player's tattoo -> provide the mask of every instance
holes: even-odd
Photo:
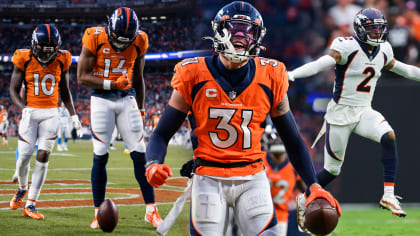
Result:
[[[289,105],[288,97],[286,95],[281,102],[276,106],[275,111],[278,115],[282,115],[286,113],[290,110]]]
[[[341,60],[341,55],[338,51],[334,50],[330,50],[329,55],[334,58],[334,59],[338,64]]]

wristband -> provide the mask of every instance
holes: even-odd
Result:
[[[146,162],[145,167],[146,168],[148,168],[150,165],[155,164],[160,164],[158,160],[150,160]]]
[[[104,80],[103,83],[103,89],[106,90],[111,90],[111,81],[109,80]]]

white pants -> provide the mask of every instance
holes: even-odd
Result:
[[[120,133],[122,138],[130,151],[145,152],[145,146],[143,136],[143,121],[135,99],[132,95],[117,99],[108,99],[92,96],[91,99],[91,126],[93,138],[93,147],[95,155],[103,155],[107,153],[115,125]]]
[[[191,196],[191,222],[195,230],[202,235],[225,235],[229,222],[229,207],[232,207],[235,219],[239,226],[241,232],[245,235],[256,235],[265,230],[274,217],[274,209],[271,197],[269,183],[264,170],[254,175],[255,178],[248,180],[235,180],[226,178],[222,179],[199,175],[194,175]]]
[[[29,117],[22,117],[19,127],[19,132],[18,150],[20,154],[32,154],[36,143],[38,138],[38,146],[39,150],[45,150],[51,152],[54,146],[56,137],[57,137],[58,121],[59,117],[58,108],[52,108],[44,109],[32,108],[31,112]]]
[[[358,122],[345,125],[336,125],[327,123],[324,152],[324,168],[332,174],[335,175],[339,175],[344,159],[346,149],[351,133],[355,133],[361,136],[372,140],[379,143],[383,135],[393,130],[392,128],[382,115],[377,111],[376,111],[371,108],[362,111]]]
[[[7,134],[7,129],[9,124],[8,120],[6,120],[0,123],[0,134]]]

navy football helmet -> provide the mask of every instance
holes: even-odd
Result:
[[[118,52],[124,51],[126,48],[130,46],[132,42],[136,39],[138,33],[139,27],[139,22],[136,13],[132,9],[125,7],[120,8],[116,9],[109,19],[106,29],[109,41],[114,50]]]
[[[355,17],[354,22],[354,30],[359,40],[372,46],[376,46],[380,44],[380,43],[384,43],[387,39],[388,32],[387,25],[387,21],[382,13],[378,10],[374,8],[365,8],[358,12]]]
[[[223,7],[217,14],[212,22],[212,28],[214,32],[213,45],[215,52],[221,52],[231,61],[237,63],[242,62],[252,56],[258,56],[261,48],[261,42],[266,33],[266,29],[263,24],[263,20],[260,13],[249,3],[240,1],[235,1]]]
[[[52,62],[55,58],[61,45],[61,39],[60,34],[56,27],[50,24],[42,24],[37,26],[33,32],[32,36],[31,47],[31,51],[35,58],[42,64],[48,64]]]

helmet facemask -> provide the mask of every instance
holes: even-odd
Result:
[[[260,49],[262,39],[265,34],[265,28],[249,20],[240,18],[236,18],[231,20],[230,19],[219,21],[213,21],[212,25],[215,35],[213,39],[215,51],[223,53],[231,62],[238,63],[242,62],[248,59],[249,57],[258,56]]]
[[[387,30],[387,26],[386,22],[379,22],[381,23],[363,25],[364,28],[366,33],[366,42],[372,46],[377,46],[381,43],[384,43],[386,40],[388,31]],[[375,21],[380,20],[382,19],[375,19]]]
[[[108,36],[108,39],[113,49],[119,53],[123,51],[129,47],[135,40],[138,34],[139,28],[139,24],[137,16],[134,11],[128,8],[124,7],[123,8],[119,8],[115,10],[113,14],[108,19],[108,24],[106,28],[106,32]]]

